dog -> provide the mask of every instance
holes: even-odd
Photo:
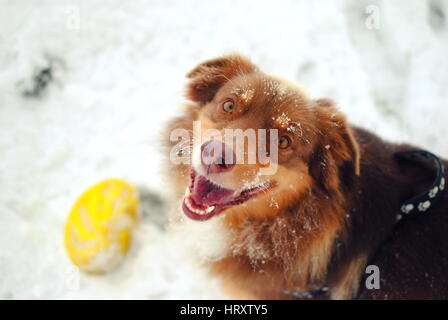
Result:
[[[182,115],[170,121],[164,134],[164,152],[168,159],[167,174],[174,201],[170,216],[170,229],[196,259],[221,280],[224,290],[236,299],[448,299],[448,196],[444,193],[429,211],[406,218],[400,211],[403,202],[427,190],[437,172],[432,162],[426,158],[412,160],[395,157],[399,152],[421,150],[413,145],[387,143],[371,132],[350,124],[330,99],[313,99],[299,86],[282,78],[265,74],[247,58],[238,54],[231,54],[202,62],[187,74],[186,96],[189,101]],[[259,173],[268,169],[268,164],[259,160],[248,164],[249,151],[246,143],[241,147],[225,140],[225,130],[262,130],[278,133],[272,145],[257,138],[258,146],[265,146],[265,155],[273,155],[272,149],[276,150],[275,170],[267,174]],[[375,266],[380,281],[371,289],[367,284],[369,266]],[[212,131],[217,137],[202,138],[193,134],[198,128],[201,132]],[[441,160],[441,165],[448,166],[447,160]],[[238,154],[243,161],[234,161]],[[315,297],[312,292],[324,292]]]

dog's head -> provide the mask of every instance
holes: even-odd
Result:
[[[205,220],[225,212],[237,219],[249,215],[255,218],[273,215],[315,189],[327,197],[340,194],[342,185],[359,172],[359,154],[357,145],[343,115],[338,112],[327,99],[313,100],[299,87],[285,80],[265,74],[247,59],[239,55],[230,55],[204,62],[188,73],[187,97],[193,102],[189,120],[196,120],[194,127],[184,123],[185,128],[194,131],[195,135],[191,150],[191,164],[187,167],[190,172],[182,207],[185,214],[194,220]],[[177,144],[185,150],[185,141]]]

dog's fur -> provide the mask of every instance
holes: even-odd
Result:
[[[185,217],[178,205],[189,183],[190,165],[175,165],[170,162],[168,175],[176,198],[176,208],[171,217],[171,225],[213,273],[220,276],[226,289],[237,298],[288,299],[283,290],[305,291],[329,285],[331,299],[396,299],[427,298],[448,299],[448,199],[447,195],[429,212],[413,218],[398,220],[401,202],[429,188],[435,175],[435,167],[428,161],[398,161],[392,156],[397,151],[418,149],[412,146],[387,143],[368,131],[348,124],[344,116],[326,99],[313,100],[300,88],[282,79],[264,74],[249,60],[239,55],[233,54],[204,62],[188,73],[187,97],[190,101],[184,114],[169,123],[166,138],[168,151],[177,143],[168,140],[170,131],[177,128],[192,130],[192,120],[201,120],[203,129],[246,128],[277,128],[280,132],[293,136],[292,146],[286,150],[279,150],[278,172],[270,178],[276,186],[244,204],[228,208],[209,221],[192,221]],[[216,174],[214,179],[235,189],[239,188],[242,177],[254,178],[251,170],[262,165],[237,165],[223,180]],[[367,290],[364,284],[365,269],[368,264],[378,265],[380,272],[380,289]],[[230,116],[220,111],[220,103],[230,94],[238,101],[239,109]]]

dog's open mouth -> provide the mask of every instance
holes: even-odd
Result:
[[[205,177],[196,173],[192,168],[191,173],[191,184],[186,190],[185,196],[182,205],[184,213],[190,218],[194,220],[207,220],[226,208],[244,203],[246,201],[271,187],[270,186],[270,182],[266,182],[254,187],[249,188],[241,191],[237,191],[221,187],[209,180]]]

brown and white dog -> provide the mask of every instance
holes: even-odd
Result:
[[[299,87],[282,79],[264,74],[247,58],[234,54],[203,62],[188,73],[187,97],[191,101],[182,115],[169,123],[165,139],[170,160],[168,174],[176,199],[170,222],[171,228],[194,253],[198,259],[223,280],[224,285],[235,298],[288,299],[283,290],[307,291],[329,286],[329,292],[324,298],[339,299],[379,299],[448,298],[448,196],[444,196],[431,212],[407,219],[398,220],[400,203],[428,188],[434,178],[435,169],[429,161],[399,161],[392,155],[401,150],[416,150],[413,146],[387,143],[365,130],[350,125],[328,99],[312,99]],[[259,161],[252,163],[231,161],[218,155],[224,150],[234,161],[238,147],[221,139],[210,138],[198,143],[173,139],[173,130],[182,129],[192,138],[194,121],[198,121],[200,131],[212,130],[225,136],[225,129],[278,130],[276,173],[263,175],[259,172],[268,165]],[[380,272],[380,289],[367,289],[362,281],[366,274],[366,265],[377,265]],[[173,154],[193,159],[190,164],[172,161]],[[239,151],[247,161],[248,149],[244,146]],[[216,161],[203,161],[210,156]],[[271,152],[267,145],[266,154]]]

